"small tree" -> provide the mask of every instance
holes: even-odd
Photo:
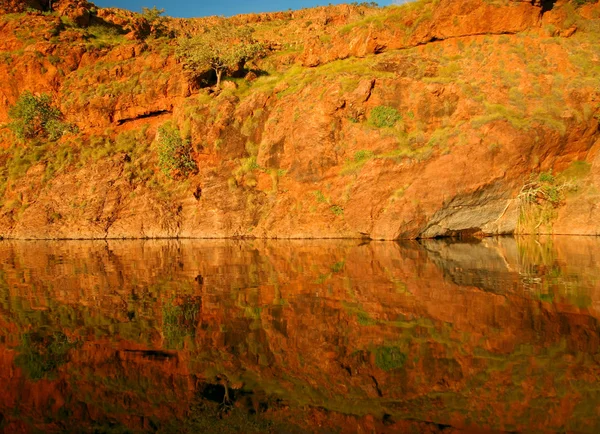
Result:
[[[19,97],[14,106],[10,108],[8,114],[13,121],[7,125],[19,139],[24,140],[38,138],[48,138],[51,140],[56,140],[61,137],[64,132],[72,129],[69,125],[61,121],[62,115],[58,109],[52,106],[51,96],[44,94],[37,96],[28,91],[24,91]]]
[[[155,6],[151,7],[153,8],[142,7],[142,15],[146,20],[152,24],[156,22],[162,21],[162,14],[164,14],[165,10],[166,9],[159,9]]]
[[[259,55],[263,50],[263,45],[252,38],[253,29],[247,26],[239,27],[224,22],[216,26],[205,29],[204,33],[181,41],[177,53],[179,57],[183,58],[186,68],[196,71],[210,68],[215,72],[217,80],[216,86],[219,90],[223,74],[236,68],[243,68],[247,61]]]
[[[142,7],[142,17],[146,19],[151,27],[150,32],[155,34],[159,36],[165,33],[166,28],[164,23],[166,19],[162,16],[166,9],[159,9],[155,6],[151,7],[153,8]]]
[[[158,128],[158,150],[159,166],[162,172],[168,177],[173,178],[178,175],[185,176],[197,171],[197,166],[191,155],[192,150],[189,141],[181,138],[180,131],[169,122]]]

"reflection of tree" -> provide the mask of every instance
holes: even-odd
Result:
[[[375,350],[375,360],[377,367],[385,371],[389,371],[401,368],[403,367],[406,361],[407,357],[399,348],[394,347],[390,347],[384,346],[385,347],[380,347]]]
[[[39,333],[25,333],[22,337],[19,349],[21,352],[15,359],[15,364],[22,369],[27,376],[33,380],[37,380],[51,376],[59,367],[67,362],[68,358],[68,352],[79,345],[78,341],[71,342],[65,334],[60,332],[54,332],[53,334],[45,336]]]
[[[194,337],[197,324],[197,319],[201,306],[201,298],[186,296],[181,304],[175,304],[172,300],[164,304],[163,311],[163,334],[167,347],[179,349],[183,348],[185,337]]]
[[[160,427],[159,432],[204,433],[213,432],[222,434],[235,433],[298,432],[284,422],[280,422],[270,417],[269,412],[281,410],[288,405],[281,403],[278,399],[267,396],[263,390],[244,390],[232,388],[226,375],[220,374],[210,382],[196,382],[197,388],[195,394],[188,407],[186,417],[181,420],[172,419],[166,424]]]

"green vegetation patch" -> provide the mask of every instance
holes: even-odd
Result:
[[[47,94],[35,95],[29,91],[26,91],[21,94],[16,102],[9,110],[8,114],[12,121],[7,126],[15,135],[20,140],[27,140],[41,138],[46,138],[50,140],[58,140],[66,131],[75,131],[74,127],[62,121],[62,115],[60,111],[52,105],[51,97]]]
[[[404,40],[407,41],[421,24],[431,20],[432,16],[432,5],[435,4],[435,0],[419,0],[417,1],[410,1],[401,5],[397,5],[381,9],[375,9],[374,12],[354,22],[349,23],[339,29],[339,35],[344,36],[355,33],[358,31],[373,28],[379,29],[392,28],[401,30],[404,34]]]
[[[565,199],[566,192],[577,190],[578,185],[570,179],[565,178],[563,175],[556,176],[549,172],[543,172],[538,174],[532,174],[528,182],[526,182],[518,196],[521,201],[521,210],[519,222],[520,232],[525,233],[537,233],[538,229],[543,226],[550,227],[556,216],[558,207]]]
[[[360,150],[355,152],[353,160],[347,160],[341,172],[342,175],[350,174],[358,172],[364,165],[368,161],[376,157],[372,150]]]
[[[90,41],[90,44],[94,47],[100,49],[121,45],[129,41],[124,36],[125,31],[118,27],[113,25],[102,23],[104,24],[92,24],[87,28],[86,35]]]
[[[591,168],[591,164],[585,161],[574,161],[566,170],[561,173],[561,177],[568,179],[578,180],[586,177],[590,174]]]
[[[68,337],[62,332],[56,332],[48,336],[43,336],[37,333],[27,333],[23,334],[19,348],[20,352],[15,359],[16,366],[20,367],[29,378],[33,380],[38,380],[50,377],[56,372],[59,367],[67,362],[67,357],[70,350],[79,346],[79,341],[70,341]]]
[[[192,337],[195,333],[197,318],[200,311],[200,300],[192,297],[186,296],[182,304],[177,305],[172,302],[167,302],[163,308],[163,331],[168,347],[179,349],[183,347],[186,337]]]
[[[402,368],[407,360],[407,355],[398,348],[389,346],[382,346],[384,347],[379,347],[374,351],[375,355],[375,362],[377,367],[385,371],[390,371]]]
[[[558,182],[556,177],[550,172],[543,172],[538,175],[532,175],[529,181],[522,189],[519,195],[519,198],[527,203],[535,203],[548,202],[554,206],[557,206],[563,198],[564,191],[570,187],[570,184],[564,182]]]
[[[377,106],[371,110],[369,117],[369,123],[374,126],[378,128],[391,128],[395,126],[398,121],[402,120],[402,117],[398,111],[394,108],[386,106]]]
[[[344,213],[344,208],[338,205],[334,205],[330,207],[330,208],[334,215],[338,216],[342,216]]]
[[[171,178],[175,178],[181,176],[185,177],[192,173],[197,171],[197,166],[191,155],[192,149],[189,140],[182,138],[179,130],[169,122],[160,127],[158,131],[158,152],[159,166],[162,172],[167,176]]]
[[[597,0],[573,0],[573,2],[577,7],[582,6],[586,4],[591,4],[596,3],[599,1]]]

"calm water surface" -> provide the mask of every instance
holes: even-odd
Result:
[[[140,432],[286,432],[459,432],[463,431],[600,432],[600,239],[564,237],[543,239],[488,239],[470,244],[441,241],[398,243],[343,241],[212,241],[0,242],[0,432],[82,432],[113,433]]]

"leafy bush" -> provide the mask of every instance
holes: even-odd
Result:
[[[58,120],[50,120],[46,125],[47,138],[53,141],[60,139],[64,134],[69,132],[74,133],[78,132],[78,128],[74,125]]]
[[[538,176],[540,182],[550,183],[554,183],[555,179],[555,177],[549,172],[543,172],[539,174],[539,178]]]
[[[373,108],[370,114],[369,118],[369,122],[373,125],[379,128],[383,128],[385,127],[389,128],[393,127],[396,123],[402,119],[402,117],[399,112],[395,109],[391,107],[385,106],[378,106]]]
[[[62,116],[61,112],[51,104],[51,97],[46,94],[37,96],[26,90],[18,99],[14,106],[9,109],[9,115],[12,120],[8,125],[9,129],[21,140],[40,138],[47,138],[51,140],[57,140],[66,132],[75,128],[61,120]]]
[[[180,131],[169,122],[160,127],[158,131],[158,150],[159,166],[162,172],[169,177],[174,178],[178,176],[188,176],[189,174],[197,171],[197,166],[191,155],[192,149],[189,141],[181,138]]]

